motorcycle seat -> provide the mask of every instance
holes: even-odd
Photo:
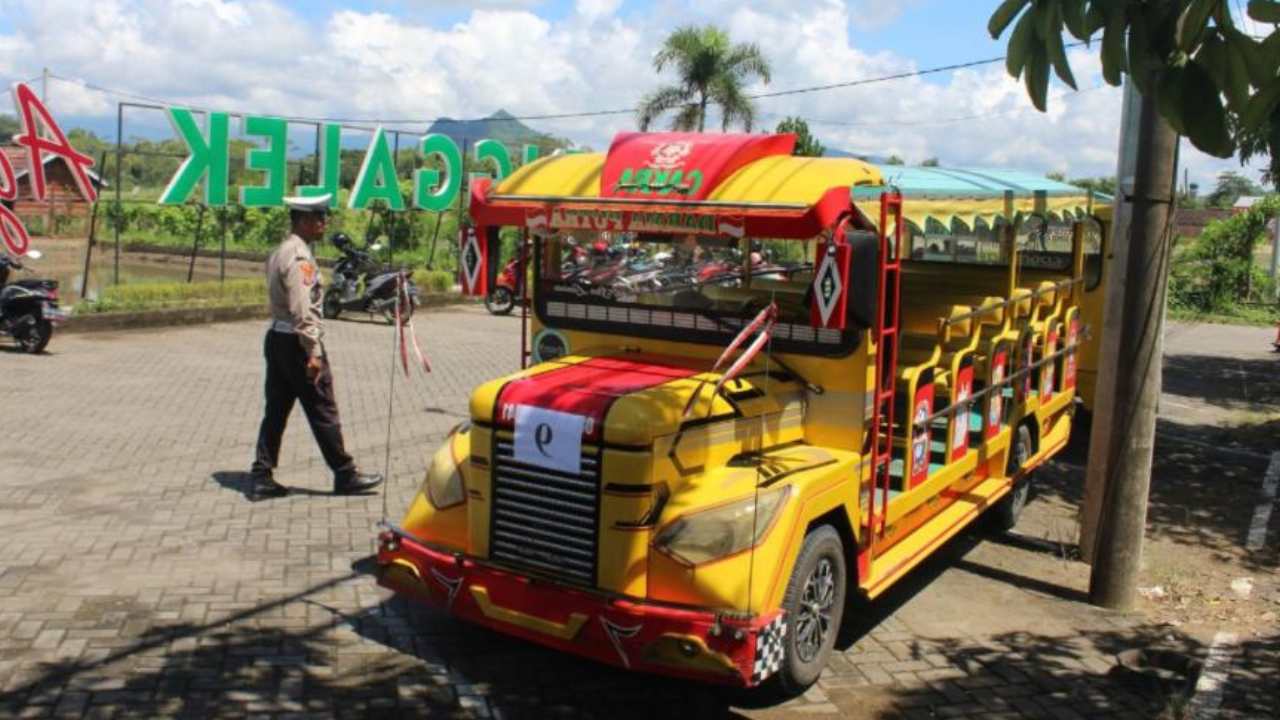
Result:
[[[0,303],[31,295],[34,288],[30,288],[14,284],[9,284],[0,289]]]

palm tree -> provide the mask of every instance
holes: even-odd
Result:
[[[722,130],[727,130],[731,124],[738,123],[749,133],[755,121],[755,107],[743,91],[743,86],[754,76],[766,83],[770,80],[770,67],[760,48],[754,43],[732,44],[727,33],[713,25],[701,27],[687,26],[676,29],[667,39],[653,59],[654,69],[659,72],[673,65],[679,76],[679,84],[660,88],[644,98],[637,113],[639,129],[645,132],[657,117],[670,110],[677,110],[671,126],[674,131],[704,130],[708,104],[720,105],[722,112]]]

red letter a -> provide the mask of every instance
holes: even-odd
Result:
[[[67,162],[82,196],[91,203],[96,199],[96,192],[86,170],[94,164],[90,157],[79,152],[72,147],[48,110],[31,89],[23,83],[16,83],[12,89],[16,108],[23,123],[24,132],[14,138],[15,142],[27,147],[29,169],[33,194],[37,200],[46,200],[47,194],[42,153],[48,151],[62,158]],[[46,138],[35,121],[37,113],[44,129],[53,139]]]

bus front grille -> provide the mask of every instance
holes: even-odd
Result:
[[[496,440],[492,478],[492,513],[490,523],[490,559],[500,563],[587,587],[595,585],[600,476],[600,457],[597,449],[584,447],[580,474],[574,475],[514,461],[512,441],[507,437]]]

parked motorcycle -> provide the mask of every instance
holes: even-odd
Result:
[[[342,253],[342,257],[334,267],[332,281],[324,296],[322,310],[325,318],[335,319],[344,311],[364,312],[383,315],[388,323],[394,323],[397,279],[403,271],[384,268],[374,262],[371,254],[382,248],[377,243],[360,250],[346,234],[338,233],[331,237],[332,244]],[[405,292],[401,298],[401,323],[408,321],[419,301],[419,294],[415,284],[405,275]]]
[[[503,268],[496,278],[494,286],[487,294],[484,301],[486,309],[493,315],[506,315],[511,312],[519,298],[523,297],[523,279],[520,272],[522,266],[528,267],[524,262],[528,248],[516,254]]]
[[[0,334],[12,336],[22,350],[29,353],[39,353],[48,345],[55,326],[66,320],[69,314],[58,307],[58,284],[56,280],[27,278],[9,282],[12,271],[27,269],[19,258],[6,255],[0,257]],[[41,253],[36,250],[29,250],[24,256],[31,259],[40,259]]]

